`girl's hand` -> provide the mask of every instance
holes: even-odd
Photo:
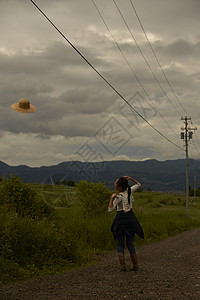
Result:
[[[113,209],[113,202],[115,198],[118,194],[116,193],[114,193],[111,197],[109,204],[108,209],[111,209],[112,212]]]
[[[112,200],[114,200],[117,195],[117,193],[114,193],[111,197]]]
[[[131,180],[132,181],[136,184],[141,184],[139,182],[131,177],[127,176],[124,176],[124,178],[128,179],[126,180]]]

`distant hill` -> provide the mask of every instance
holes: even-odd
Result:
[[[36,167],[29,167],[25,165],[15,166],[10,166],[5,163],[0,161],[0,177],[4,176],[8,178],[12,174],[19,176],[23,182],[36,183],[43,183],[52,184],[57,181],[66,180],[75,180],[73,181],[85,180],[95,182],[104,182],[108,187],[113,188],[114,181],[119,177],[123,175],[128,175],[140,181],[144,190],[149,189],[156,191],[164,191],[185,192],[185,159],[159,161],[152,159],[144,161],[109,161],[92,163],[75,161],[73,162],[64,162],[57,165]],[[192,188],[194,184],[194,178],[196,175],[196,180],[197,188],[200,184],[200,160],[192,160],[189,164],[189,181]]]

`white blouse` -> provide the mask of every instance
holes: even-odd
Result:
[[[137,190],[142,185],[138,182],[139,183],[132,186],[131,187],[130,204],[128,202],[128,189],[127,189],[123,192],[119,193],[115,198],[113,202],[113,206],[112,208],[108,208],[108,211],[111,212],[117,207],[117,211],[124,211],[125,213],[131,210],[132,208],[132,204],[134,201],[134,197],[132,195],[133,192]]]

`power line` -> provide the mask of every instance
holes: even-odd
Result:
[[[196,130],[192,131],[192,135],[196,137],[198,143],[200,146],[197,133],[196,129],[197,131],[197,127],[195,126],[194,125],[192,121],[191,122],[191,126],[192,124],[194,129],[195,127],[195,129]],[[198,154],[200,158],[200,153],[198,149],[196,144],[192,138],[191,146],[192,144],[195,148],[197,153],[198,153]]]
[[[200,169],[198,165],[197,167],[197,165],[194,158],[191,158],[189,155],[189,160],[192,164],[192,165],[195,170],[197,175],[200,175]]]
[[[195,130],[195,134],[198,144],[199,146],[200,144],[197,132]],[[193,124],[192,121],[191,123]]]
[[[192,145],[194,146],[200,158],[200,153],[195,143],[192,141],[191,144]]]
[[[115,0],[113,0],[114,3],[119,13],[127,28],[132,38],[141,54],[144,60],[152,74],[157,83],[164,94],[167,98],[178,114],[180,117],[181,115],[179,111],[178,111],[176,107],[171,100],[163,88],[161,84],[157,78],[151,66],[148,62],[145,56],[132,32],[121,11]]]
[[[137,18],[140,25],[147,40],[153,54],[160,68],[160,69],[162,72],[168,84],[168,85],[176,98],[179,103],[186,114],[187,115],[189,115],[183,106],[174,90],[165,73],[159,60],[147,35],[143,25],[139,16],[134,5],[132,0],[130,0],[131,5]]]
[[[91,0],[93,3],[95,7],[103,22],[111,36],[115,43],[117,47],[127,64],[134,76],[140,85],[146,95],[150,101],[150,102],[154,109],[155,110],[157,111],[165,123],[166,123],[170,130],[174,131],[169,124],[164,118],[158,109],[153,105],[152,100],[148,94],[146,90],[141,82],[139,78],[133,69],[121,48],[115,37],[109,28],[105,19],[99,9],[94,0]]]
[[[115,37],[111,31],[105,19],[99,9],[97,5],[94,0],[91,0],[95,7],[99,15],[102,20],[108,31],[115,43],[122,56],[126,62],[132,73],[143,90],[146,95],[150,101],[150,102],[154,109],[155,110],[157,111],[163,120],[167,125],[169,129],[173,131],[175,134],[175,132],[171,127],[169,124],[164,118],[158,109],[153,105],[152,100],[148,94],[146,90],[141,82],[139,78],[135,72],[133,68],[130,64],[123,51],[120,46]]]
[[[30,1],[39,11],[48,21],[54,28],[68,43],[82,58],[103,80],[124,102],[141,118],[153,129],[160,135],[169,142],[175,146],[183,151],[185,150],[172,141],[162,133],[154,126],[139,113],[126,99],[122,96],[120,92],[118,92],[116,88],[100,73],[89,61],[69,40],[48,17],[33,0],[30,0]]]

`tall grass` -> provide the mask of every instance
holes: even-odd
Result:
[[[62,197],[61,205],[54,208],[54,213],[49,220],[45,213],[45,218],[31,216],[31,214],[18,214],[6,204],[1,204],[0,209],[0,282],[6,282],[27,279],[40,275],[61,271],[88,263],[95,252],[116,249],[116,243],[113,238],[110,228],[113,220],[115,216],[115,212],[109,214],[106,210],[99,215],[87,214],[82,208],[77,198],[73,197],[73,199],[67,199],[67,205],[63,206],[66,200]],[[133,205],[133,209],[144,230],[145,239],[143,240],[136,236],[135,241],[136,246],[168,238],[181,232],[187,230],[200,226],[200,198],[196,198],[196,206],[191,205],[190,210],[190,219],[186,217],[185,196],[160,193],[146,192],[135,193],[135,201]],[[55,198],[57,201],[61,187],[53,189],[50,195],[49,203],[55,203]],[[38,196],[41,199],[41,185],[36,185]],[[47,192],[44,199],[48,203]],[[44,207],[40,205],[40,213]],[[51,188],[47,187],[45,192]],[[33,189],[33,184],[29,186]]]
[[[196,207],[191,206],[190,211],[190,218],[186,218],[186,209],[184,205],[184,196],[149,192],[145,192],[141,193],[137,193],[135,197],[136,199],[133,206],[133,210],[141,224],[143,228],[145,236],[145,239],[143,240],[136,236],[135,241],[136,247],[137,245],[146,244],[168,238],[181,232],[200,226],[200,201],[198,198]],[[84,243],[85,241],[89,247],[94,249],[97,251],[110,250],[115,249],[116,245],[110,230],[112,222],[115,216],[115,212],[111,213],[106,212],[102,215],[93,217],[84,215],[78,206],[68,209],[61,209],[57,211],[60,216],[60,226],[68,227],[74,233],[76,237]],[[165,199],[167,204],[161,204]]]

